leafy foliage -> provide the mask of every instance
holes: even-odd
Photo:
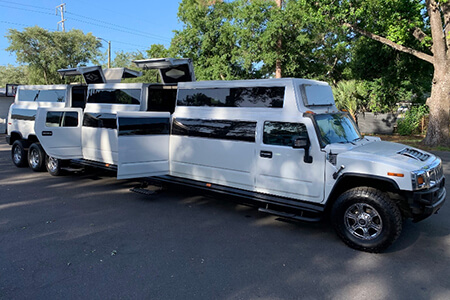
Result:
[[[17,67],[10,65],[6,65],[8,66],[0,66],[0,87],[5,87],[7,83],[8,84],[28,84],[28,76],[27,78],[28,71],[26,66],[17,66]]]
[[[404,118],[399,120],[397,124],[398,133],[401,135],[410,135],[414,133],[418,133],[418,130],[422,120],[429,112],[428,106],[424,105],[419,106],[414,106],[406,112]]]
[[[101,45],[99,41],[90,33],[86,34],[79,30],[71,30],[67,32],[51,32],[37,26],[25,28],[22,32],[11,28],[7,37],[11,45],[6,50],[16,54],[17,60],[20,63],[28,64],[29,78],[30,83],[35,84],[50,84],[63,83],[66,81],[61,79],[56,71],[61,68],[65,68],[76,67],[81,64],[86,64],[95,60],[99,53],[98,49]]]
[[[363,82],[359,82],[355,80],[350,80],[348,81],[340,81],[334,89],[333,91],[337,108],[341,110],[345,110],[349,112],[353,117],[355,119],[356,112],[360,109],[366,95],[365,87]]]

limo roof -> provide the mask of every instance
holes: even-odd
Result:
[[[305,109],[309,107],[334,107],[335,103],[332,90],[328,83],[316,80],[293,78],[282,78],[278,79],[265,79],[243,80],[221,81],[208,81],[186,82],[181,82],[177,85],[179,89],[198,89],[231,88],[268,87],[291,87],[298,91],[299,95],[301,98]]]
[[[186,82],[182,82],[178,83],[178,87],[181,89],[210,88],[233,87],[257,87],[280,86],[288,86],[305,84],[310,85],[314,85],[329,86],[328,83],[320,81],[308,79],[290,78],[280,78],[278,79],[262,79],[240,80],[228,80],[204,81]]]

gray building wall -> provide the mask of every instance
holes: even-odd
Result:
[[[365,113],[363,114],[358,114],[357,119],[358,125],[362,133],[371,134],[393,134],[396,127],[397,119],[397,114],[383,114]]]

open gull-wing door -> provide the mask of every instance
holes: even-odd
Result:
[[[62,69],[58,70],[58,72],[63,78],[67,76],[71,76],[82,75],[84,79],[87,84],[104,83],[106,83],[106,79],[104,75],[104,73],[101,66],[93,66],[89,67],[82,67],[66,69]]]
[[[35,122],[35,132],[43,148],[48,155],[60,159],[75,159],[82,158],[81,135],[81,131],[83,112],[81,108],[44,108],[40,107],[37,111]]]
[[[170,122],[170,112],[142,112],[118,111],[117,116],[118,154],[117,175],[117,179],[135,178],[151,176],[166,175],[169,173],[169,144]]]
[[[182,82],[188,82],[195,81],[195,77],[193,65],[192,60],[184,58],[180,59],[170,58],[157,58],[155,59],[151,59],[137,60],[133,61],[137,66],[145,70],[150,69],[155,69],[159,70],[162,81],[165,84],[175,83]]]
[[[62,69],[58,70],[58,72],[63,78],[67,76],[71,76],[82,75],[84,79],[87,84],[106,83],[120,83],[123,78],[133,78],[137,77],[142,76],[142,72],[137,71],[126,68],[111,68],[103,70],[101,66],[93,66],[89,67],[80,67],[76,68]]]

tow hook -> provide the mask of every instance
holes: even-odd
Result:
[[[339,169],[333,174],[333,179],[336,179],[341,171],[346,168],[345,167],[344,165],[341,165]]]

